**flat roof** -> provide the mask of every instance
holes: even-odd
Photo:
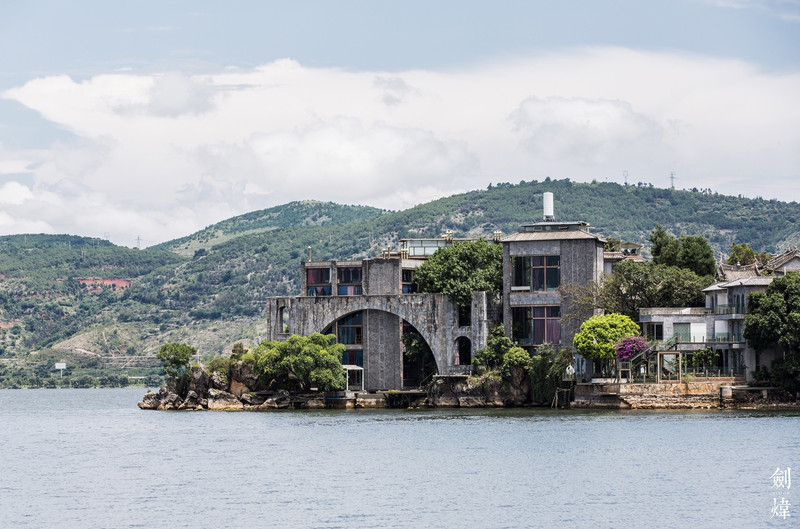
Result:
[[[506,236],[501,239],[501,243],[524,241],[551,240],[561,240],[592,239],[604,242],[606,241],[599,236],[582,230],[555,230],[551,231],[542,231],[520,232]]]

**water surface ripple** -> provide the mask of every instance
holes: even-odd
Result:
[[[230,527],[387,528],[426,527],[491,528],[554,527],[580,528],[657,527],[793,527],[800,514],[800,413],[728,411],[688,412],[640,412],[524,410],[368,410],[246,413],[140,411],[136,406],[143,389],[103,390],[0,390],[0,441],[3,478],[0,482],[0,526],[18,528],[209,528]],[[770,477],[776,468],[794,467],[798,483],[788,492],[794,505],[791,520],[770,519],[770,509],[778,492]]]

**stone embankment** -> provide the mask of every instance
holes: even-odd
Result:
[[[469,408],[525,406],[530,392],[529,382],[518,387],[502,383],[499,379],[489,378],[475,379],[464,377],[437,377],[425,390],[409,391],[392,391],[371,393],[361,392],[339,392],[300,394],[291,393],[285,390],[271,390],[260,387],[258,379],[246,364],[238,363],[232,365],[227,377],[206,372],[202,367],[193,367],[187,375],[179,380],[171,378],[156,392],[149,391],[138,404],[139,408],[151,410],[251,410],[345,408],[402,408],[457,407]]]
[[[722,380],[710,382],[693,382],[650,384],[578,384],[575,389],[575,399],[571,406],[579,408],[635,409],[707,409],[730,408],[777,407],[796,405],[796,399],[786,392],[777,388],[753,388],[742,385],[734,385],[735,380]]]

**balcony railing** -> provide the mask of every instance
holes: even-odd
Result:
[[[714,315],[738,314],[744,314],[744,307],[741,305],[735,305],[721,304],[723,305],[717,305],[713,310]]]

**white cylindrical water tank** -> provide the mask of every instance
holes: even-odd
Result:
[[[554,220],[553,192],[543,192],[543,220]]]

